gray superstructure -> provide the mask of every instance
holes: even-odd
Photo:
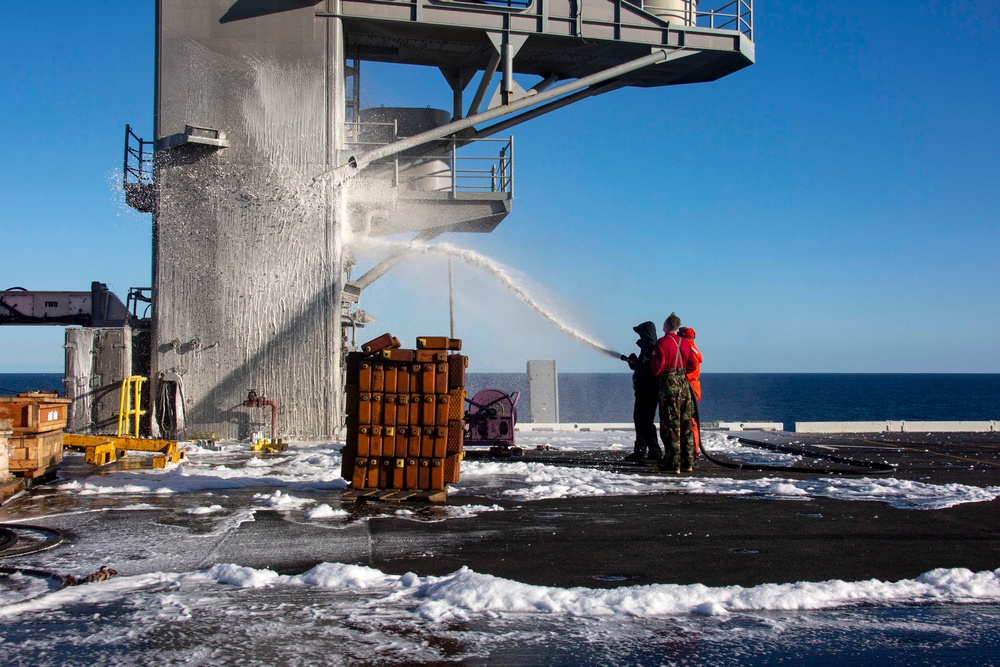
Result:
[[[155,177],[150,185],[154,218],[151,376],[157,432],[178,437],[192,431],[210,431],[223,438],[248,437],[267,416],[243,405],[251,388],[277,403],[284,437],[330,437],[341,429],[341,354],[365,319],[357,309],[361,291],[396,261],[392,257],[352,282],[348,234],[379,235],[412,232],[427,240],[445,231],[491,231],[510,210],[514,187],[512,142],[496,135],[516,123],[582,98],[624,86],[655,86],[713,80],[753,63],[752,4],[746,1],[698,5],[686,0],[660,0],[646,8],[619,0],[536,0],[522,4],[417,0],[157,0]],[[452,90],[450,109],[433,112],[362,109],[361,64],[367,60],[438,66]],[[479,180],[466,178],[460,162],[471,150]],[[513,75],[538,75],[538,84],[526,89]],[[498,139],[482,153],[484,138]]]

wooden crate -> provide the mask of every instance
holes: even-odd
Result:
[[[10,440],[10,472],[18,476],[32,478],[39,477],[54,471],[62,460],[63,446],[63,432],[59,430],[34,435],[16,434]]]
[[[10,420],[4,419],[0,419],[0,483],[8,478],[9,474],[9,440],[12,434],[10,426]]]
[[[65,429],[67,424],[67,410],[70,399],[60,398],[53,393],[43,392],[30,392],[12,396],[0,396],[0,419],[10,420],[14,434],[25,434],[42,433]]]

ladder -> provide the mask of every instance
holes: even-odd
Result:
[[[141,407],[141,388],[146,379],[142,376],[130,376],[123,379],[120,394],[120,399],[118,429],[118,437],[129,436],[139,438],[140,418],[147,413]]]

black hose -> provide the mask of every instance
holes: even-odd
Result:
[[[63,535],[59,530],[37,526],[18,524],[5,523],[0,525],[0,530],[6,538],[7,547],[0,550],[0,558],[7,558],[28,555],[53,548],[62,543]],[[15,544],[20,541],[16,534],[17,530],[38,532],[48,537],[43,541],[34,543],[18,548]],[[13,534],[13,541],[9,538]]]
[[[889,464],[865,461],[816,452],[805,449],[770,443],[745,436],[736,436],[740,442],[805,457],[830,461],[851,468],[864,468],[859,470],[830,467],[787,466],[733,462],[715,458],[706,451],[702,442],[701,453],[708,461],[725,468],[753,471],[762,471],[788,473],[861,475],[887,475],[895,472],[895,467]],[[612,461],[603,461],[590,458],[564,458],[539,456],[499,457],[466,449],[467,458],[488,458],[499,461],[537,463],[566,467],[590,468],[623,473],[653,473],[657,471],[640,466]]]
[[[773,450],[805,457],[829,461],[846,466],[864,468],[864,471],[855,471],[836,468],[825,468],[798,466],[780,466],[776,465],[743,463],[724,461],[714,458],[702,447],[701,453],[711,462],[726,468],[759,471],[792,472],[814,474],[885,475],[895,472],[895,467],[890,464],[859,460],[816,452],[810,450],[771,443],[741,435],[736,438],[741,442]]]

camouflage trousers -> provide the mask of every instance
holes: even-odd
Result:
[[[659,405],[660,435],[664,445],[664,452],[668,467],[689,467],[693,465],[694,457],[694,437],[692,426],[695,406],[688,381],[682,371],[667,371],[659,377]]]

